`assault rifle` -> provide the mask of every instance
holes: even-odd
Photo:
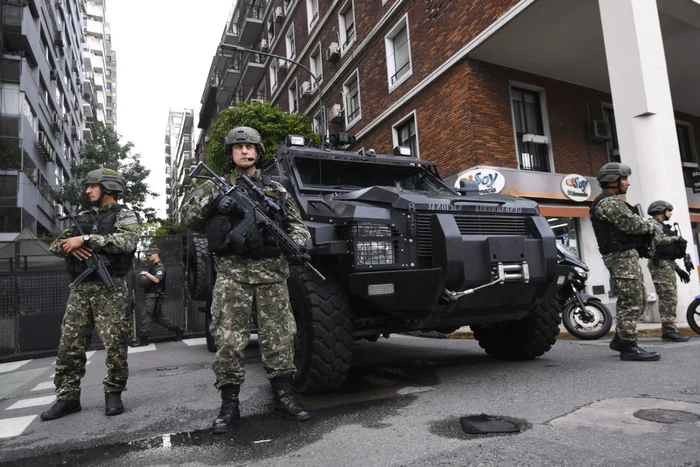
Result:
[[[689,273],[695,269],[690,255],[686,253],[683,258],[685,270]],[[680,227],[678,223],[673,224],[675,230],[679,237],[683,242],[687,248],[687,240],[684,239],[681,233]]]
[[[94,272],[103,283],[111,294],[114,294],[116,290],[113,280],[107,268],[110,262],[97,253],[93,251],[85,260],[87,267],[69,286],[74,287],[81,283],[90,275]],[[81,228],[74,212],[70,212],[69,214],[59,219],[60,220],[65,220],[70,219],[80,235],[82,237],[84,233]]]
[[[651,259],[656,265],[658,262],[658,255],[653,241],[654,233],[638,236],[640,240],[637,247],[638,252],[641,257]],[[640,217],[644,220],[644,213],[641,204],[635,204],[633,213],[634,212]]]
[[[265,211],[269,212],[278,219],[282,219],[282,208],[268,197],[244,174],[240,175],[247,187],[255,194],[259,201],[254,200],[247,191],[235,185],[231,185],[222,177],[218,175],[207,165],[203,162],[199,162],[190,172],[190,177],[210,180],[217,186],[223,195],[232,197],[243,214],[243,218],[230,233],[231,242],[240,245],[245,243],[247,233],[250,231],[251,227],[256,226],[266,231],[276,239],[286,257],[303,257],[306,253],[279,225],[267,215]],[[308,261],[304,261],[303,265],[308,268],[321,279],[325,281],[325,277]],[[199,175],[203,171],[207,171],[209,175]]]

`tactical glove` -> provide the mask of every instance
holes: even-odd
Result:
[[[688,273],[682,270],[676,270],[677,273],[681,281],[686,284],[690,282],[690,277]]]
[[[311,260],[311,258],[306,248],[301,246],[300,250],[301,250],[299,254],[290,256],[288,260],[291,265],[296,266],[300,266]]]
[[[222,193],[216,193],[211,195],[210,201],[215,208],[219,213],[226,214],[233,213],[235,205],[235,201],[233,197],[220,194]]]

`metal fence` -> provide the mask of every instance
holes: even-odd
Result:
[[[52,355],[56,353],[60,335],[60,327],[68,298],[70,278],[64,269],[64,260],[48,253],[49,243],[37,239],[21,237],[13,242],[0,242],[0,360],[16,359],[36,355]],[[147,269],[149,264],[142,253],[149,247],[160,247],[160,256],[166,268],[166,296],[162,311],[190,335],[203,335],[205,323],[204,316],[200,309],[204,307],[204,302],[191,300],[187,288],[187,236],[158,236],[154,237],[141,237],[129,279],[132,292],[132,311],[134,315],[133,337],[137,336],[145,300],[143,289],[137,286],[135,280],[140,272]],[[151,330],[151,337],[156,340],[173,334],[156,324]],[[103,347],[95,331],[90,348],[95,349]]]

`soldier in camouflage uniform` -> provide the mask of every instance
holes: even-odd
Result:
[[[674,207],[670,203],[658,199],[650,204],[647,213],[655,219],[655,232],[654,239],[657,257],[648,261],[648,267],[657,293],[662,325],[662,340],[672,342],[687,342],[690,338],[680,335],[675,323],[677,302],[677,283],[675,275],[676,273],[684,283],[690,283],[690,276],[674,260],[683,258],[685,254],[686,242],[676,234],[664,221],[669,221]]]
[[[41,414],[42,420],[53,420],[81,410],[80,399],[80,380],[85,375],[86,349],[95,327],[107,352],[107,373],[103,381],[105,396],[105,414],[109,416],[121,414],[124,410],[120,393],[125,390],[128,376],[127,352],[132,323],[130,312],[131,295],[126,276],[131,271],[131,263],[141,231],[140,221],[135,213],[117,202],[119,196],[125,189],[125,181],[116,171],[108,169],[97,169],[88,174],[86,182],[86,192],[93,206],[90,210],[81,212],[77,218],[84,235],[80,235],[77,228],[72,226],[50,245],[50,251],[57,256],[65,257],[68,271],[74,279],[88,268],[84,259],[97,252],[109,262],[108,271],[114,282],[115,293],[111,294],[105,285],[94,272],[78,284],[72,284],[62,325],[54,381],[58,400],[49,410]]]
[[[290,304],[286,282],[289,272],[289,265],[274,238],[254,227],[247,233],[245,245],[235,245],[228,241],[230,230],[242,220],[241,212],[233,197],[223,195],[212,181],[208,181],[193,191],[182,209],[182,223],[195,230],[200,230],[206,225],[209,246],[217,273],[213,292],[211,333],[217,348],[213,369],[216,376],[215,387],[221,391],[222,403],[220,413],[213,423],[212,433],[223,433],[230,430],[235,419],[240,418],[238,394],[245,375],[243,351],[249,341],[250,319],[254,308],[257,313],[258,333],[263,365],[271,382],[276,410],[293,420],[306,421],[311,415],[294,400],[291,383],[296,370],[293,361],[293,339],[296,327]],[[282,226],[297,244],[304,246],[311,235],[302,221],[297,205],[279,183],[262,174],[260,169],[264,147],[257,131],[248,127],[238,127],[230,131],[224,140],[231,171],[230,182],[245,187],[238,174],[245,173],[272,199],[287,213],[287,221]],[[295,264],[309,258],[291,258]],[[220,251],[212,245],[225,245]]]
[[[652,361],[659,360],[660,354],[656,352],[648,352],[638,347],[637,338],[636,322],[646,306],[646,293],[640,263],[638,249],[643,250],[645,244],[654,232],[653,220],[644,219],[635,213],[633,208],[616,195],[625,195],[630,184],[628,177],[633,173],[627,165],[619,163],[607,163],[600,169],[597,179],[603,191],[592,203],[590,209],[590,216],[600,253],[611,275],[617,296],[616,309],[616,333],[610,344],[611,349],[620,352],[620,360],[633,361]]]
[[[163,313],[162,309],[166,288],[166,269],[159,257],[160,250],[157,248],[149,248],[145,253],[147,260],[152,264],[148,271],[141,271],[138,282],[144,289],[146,300],[141,321],[139,340],[132,345],[136,347],[148,345],[148,337],[154,322],[175,333],[174,341],[180,341],[184,333],[183,329],[175,324],[167,317]],[[142,285],[142,280],[145,285]]]

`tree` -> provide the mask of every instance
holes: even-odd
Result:
[[[313,140],[316,144],[320,144],[320,136],[312,131],[311,123],[306,115],[300,114],[291,114],[266,102],[255,102],[249,103],[239,102],[234,106],[220,112],[216,121],[211,127],[209,133],[210,141],[206,149],[208,164],[218,174],[226,173],[227,160],[224,141],[226,134],[233,128],[239,126],[248,126],[254,128],[260,133],[265,149],[264,161],[275,157],[278,146],[287,134],[296,134],[304,136],[308,140]]]
[[[97,123],[94,128],[94,139],[88,144],[84,145],[81,151],[81,160],[80,164],[73,163],[70,168],[74,178],[62,186],[60,190],[55,196],[56,201],[60,203],[68,203],[81,209],[86,209],[91,205],[85,194],[85,187],[83,182],[90,171],[101,168],[110,168],[118,171],[126,181],[126,192],[122,194],[120,201],[127,204],[147,220],[155,219],[156,215],[155,209],[145,205],[148,196],[158,197],[158,193],[151,191],[145,180],[150,173],[141,163],[141,154],[132,154],[133,143],[129,142],[123,145],[120,142],[120,137],[112,127]]]

